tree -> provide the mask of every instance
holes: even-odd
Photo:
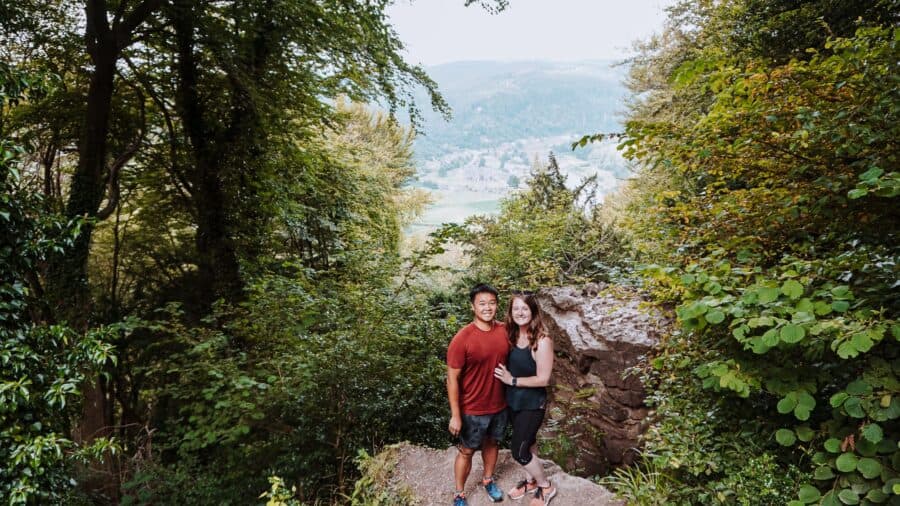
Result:
[[[647,440],[657,465],[679,467],[678,478],[702,491],[691,490],[670,500],[709,502],[724,490],[740,501],[795,494],[800,502],[853,503],[872,491],[871,501],[886,500],[889,488],[875,470],[888,469],[895,450],[875,450],[880,441],[896,438],[896,414],[890,405],[898,386],[895,369],[898,299],[891,286],[897,275],[890,266],[897,257],[897,148],[897,96],[893,66],[898,54],[896,27],[882,25],[897,12],[877,3],[807,3],[795,10],[782,2],[751,2],[676,6],[674,25],[635,67],[635,90],[646,93],[632,107],[621,148],[641,169],[628,188],[627,228],[648,266],[645,277],[659,298],[675,303],[680,329],[653,364],[660,381],[654,400],[662,417]],[[808,21],[823,15],[843,32],[837,37],[824,26],[816,36],[769,39],[767,26],[786,21],[768,17],[773,10],[787,13],[806,30]],[[814,469],[800,457],[810,451]],[[854,18],[835,17],[847,7]],[[847,464],[867,459],[862,470]],[[756,40],[749,48],[736,40]],[[808,482],[797,490],[797,480]]]
[[[469,220],[463,242],[473,259],[468,278],[491,281],[503,289],[536,289],[545,286],[599,279],[606,279],[619,268],[624,257],[618,236],[600,220],[601,208],[594,200],[595,177],[587,178],[576,187],[570,190],[554,156],[550,154],[548,165],[533,170],[525,188],[502,201],[499,215],[495,217],[480,216]]]
[[[81,224],[47,212],[41,195],[30,188],[21,172],[21,158],[25,151],[9,138],[9,132],[0,131],[0,219],[4,229],[0,245],[0,340],[0,435],[0,494],[11,504],[29,504],[37,502],[60,502],[71,487],[69,475],[75,462],[88,455],[98,455],[109,445],[108,440],[96,440],[90,445],[80,445],[74,440],[71,422],[79,404],[79,386],[113,358],[111,345],[103,341],[108,328],[81,334],[65,326],[52,324],[44,319],[48,313],[38,285],[33,281],[48,257],[72,247],[80,232]],[[0,124],[6,124],[12,111],[22,101],[40,97],[53,83],[5,67],[0,69]]]

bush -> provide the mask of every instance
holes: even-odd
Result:
[[[177,308],[171,308],[166,318],[146,325],[161,337],[156,344],[166,352],[164,365],[147,377],[148,385],[158,385],[159,431],[153,445],[162,453],[150,472],[172,484],[157,484],[158,479],[138,478],[130,487],[137,502],[169,503],[209,501],[221,504],[245,504],[257,497],[269,476],[276,474],[296,489],[301,502],[347,495],[357,474],[353,461],[359,450],[374,452],[386,444],[406,439],[421,444],[444,445],[447,410],[443,382],[444,368],[443,353],[457,323],[434,316],[423,299],[344,284],[335,285],[274,276],[256,282],[246,303],[236,308],[221,308],[205,326],[183,326]],[[178,484],[192,476],[204,476],[203,486],[182,487]]]

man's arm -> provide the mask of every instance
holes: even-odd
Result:
[[[462,423],[461,418],[461,412],[459,398],[459,381],[462,369],[458,368],[453,368],[448,366],[447,373],[447,388],[448,396],[451,412],[451,417],[448,429],[452,435],[457,436],[460,432]]]

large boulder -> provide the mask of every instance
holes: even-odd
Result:
[[[364,479],[370,489],[369,495],[382,497],[382,503],[426,506],[451,504],[454,487],[453,478],[453,464],[458,450],[454,447],[438,450],[403,443],[387,447],[370,462],[364,465]],[[558,487],[558,493],[550,503],[554,506],[624,506],[624,501],[616,499],[613,493],[601,486],[588,480],[568,474],[553,462],[543,461],[545,472],[552,483]],[[501,450],[494,473],[498,484],[504,491],[511,489],[523,475],[521,466],[513,460],[508,450]],[[470,506],[483,506],[493,504],[479,485],[483,470],[480,452],[473,459],[472,469],[465,487]],[[506,496],[504,502],[511,502]],[[520,500],[519,504],[529,504]]]
[[[558,450],[553,456],[568,469],[588,476],[608,473],[611,466],[630,465],[636,457],[640,437],[649,422],[644,388],[636,371],[658,344],[661,337],[671,323],[660,310],[648,304],[638,292],[624,287],[591,283],[585,288],[559,287],[542,290],[538,296],[546,328],[554,339],[557,358],[555,363],[548,421],[543,432],[544,447]]]

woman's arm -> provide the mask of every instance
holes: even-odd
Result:
[[[538,348],[534,353],[537,369],[535,376],[523,377],[516,378],[516,387],[544,387],[549,384],[554,358],[552,339],[546,336],[542,336],[538,341]],[[498,364],[493,375],[506,385],[512,385],[513,376],[506,368],[503,364]]]

